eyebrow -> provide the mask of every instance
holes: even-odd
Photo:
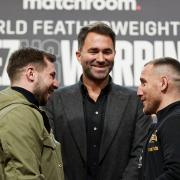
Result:
[[[180,81],[180,76],[178,74],[174,74],[170,77],[175,81]]]
[[[171,78],[175,81],[180,81],[180,78],[175,77]]]
[[[109,48],[106,48],[102,49],[102,52],[103,51],[113,51],[113,49]],[[91,47],[93,48],[89,48],[88,51],[91,50],[101,50],[101,49],[100,49],[96,47]]]
[[[89,48],[88,51],[96,51],[100,49],[97,48]]]

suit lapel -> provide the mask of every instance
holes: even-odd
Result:
[[[112,85],[112,90],[109,95],[108,98],[106,110],[104,124],[103,132],[102,137],[100,149],[99,162],[102,160],[110,145],[115,135],[117,130],[118,130],[121,123],[121,121],[123,118],[123,113],[124,111],[129,98],[128,97],[127,95],[115,92],[114,90],[113,92],[113,87]]]
[[[71,92],[71,93],[66,94],[66,98],[65,96],[64,98],[66,102],[64,103],[66,107],[65,110],[67,116],[69,127],[73,137],[78,149],[79,149],[81,155],[85,162],[86,162],[87,147],[86,146],[86,133],[84,117],[83,104],[82,96],[80,90],[79,86],[77,85]]]

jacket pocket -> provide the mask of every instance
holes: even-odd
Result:
[[[43,139],[43,148],[41,160],[41,169],[42,173],[45,177],[46,180],[63,180],[63,170],[62,163],[57,155],[57,153],[60,154],[60,152],[57,152],[58,146],[52,135],[51,134],[49,135],[45,135]]]

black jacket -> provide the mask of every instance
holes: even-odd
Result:
[[[138,180],[138,171],[137,166],[139,154],[146,136],[148,126],[152,122],[142,113],[142,105],[135,91],[116,85],[112,83],[112,87],[109,93],[106,106],[104,124],[102,135],[98,166],[98,180]],[[66,180],[87,180],[86,172],[87,170],[87,144],[83,105],[83,100],[79,84],[77,84],[72,86],[63,88],[57,91],[49,102],[47,108],[47,112],[55,132],[56,139],[61,142],[62,150],[62,156],[64,165],[65,177]]]

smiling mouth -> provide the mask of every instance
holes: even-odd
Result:
[[[108,67],[108,65],[104,66],[106,65],[102,66],[99,66],[93,65],[94,68],[104,69]]]
[[[144,105],[145,100],[146,99],[141,99],[141,100]]]
[[[107,66],[100,66],[102,67],[98,66],[94,66],[93,69],[98,72],[103,72],[107,71],[108,67],[107,69]]]

